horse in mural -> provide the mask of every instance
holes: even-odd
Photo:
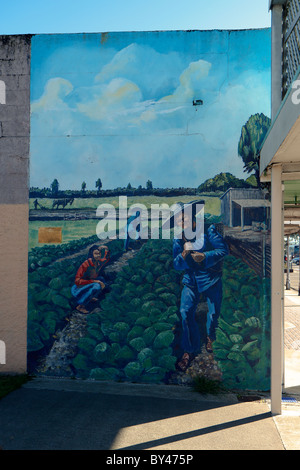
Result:
[[[52,205],[52,209],[56,208],[57,209],[60,207],[58,206],[62,206],[63,210],[69,203],[71,206],[74,201],[74,198],[65,198],[63,199],[58,199],[54,200]]]

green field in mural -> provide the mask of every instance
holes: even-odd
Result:
[[[76,198],[72,204],[73,205],[65,206],[69,209],[92,209],[96,210],[99,205],[103,202],[110,204],[117,208],[119,204],[119,197],[105,197],[105,199],[98,197],[91,197],[89,198]],[[149,196],[132,196],[127,198],[128,202],[128,207],[136,203],[145,205],[149,210],[152,204],[161,204],[166,203],[170,205],[178,203],[178,196],[172,196],[167,198],[151,195]],[[201,195],[201,199],[205,200],[206,207],[208,212],[214,215],[220,215],[220,198],[212,196],[209,197]],[[44,198],[39,201],[46,210],[51,210],[55,199],[51,198]],[[191,196],[185,195],[180,197],[180,202],[187,203],[191,200]],[[34,208],[34,198],[30,198],[29,203],[29,207],[32,211]]]
[[[261,187],[258,176],[258,153],[269,124],[270,30],[214,31],[91,34],[87,35],[35,35],[32,41],[30,208],[29,212],[28,357],[29,371],[39,375],[146,383],[191,384],[198,379],[212,380],[228,388],[268,390],[270,377],[270,199],[267,187]],[[155,211],[158,207],[168,211],[166,218]]]

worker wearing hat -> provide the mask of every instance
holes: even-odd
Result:
[[[206,327],[207,333],[206,348],[208,352],[212,352],[212,343],[215,339],[222,298],[221,262],[228,253],[228,248],[223,238],[217,231],[215,225],[210,225],[205,233],[201,230],[197,232],[196,213],[200,203],[204,205],[204,201],[194,201],[179,208],[174,214],[172,221],[175,228],[177,225],[177,233],[174,237],[173,246],[174,268],[179,271],[184,271],[182,282],[183,286],[181,297],[180,311],[182,323],[182,338],[181,343],[183,354],[177,366],[182,371],[186,370],[194,356],[200,353],[201,345],[200,330],[195,318],[196,309],[200,299],[200,295],[203,294],[208,304],[208,311]],[[186,233],[194,233],[194,238],[188,239]],[[182,228],[178,234],[178,227]]]

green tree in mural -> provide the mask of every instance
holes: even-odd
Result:
[[[244,165],[244,171],[248,173],[254,173],[258,186],[260,185],[259,174],[259,154],[265,137],[272,120],[262,113],[258,114],[252,115],[244,126],[242,127],[241,134],[238,146],[238,155],[242,158]]]
[[[146,184],[147,191],[148,190],[152,190],[153,188],[153,186],[152,181],[148,180]]]
[[[81,187],[82,192],[84,193],[86,189],[86,183],[87,182],[83,181]]]
[[[208,179],[198,187],[199,192],[209,192],[220,191],[224,192],[230,188],[242,188],[250,186],[245,180],[237,178],[230,173],[221,173],[212,178]]]
[[[59,183],[57,179],[54,179],[50,186],[51,190],[53,196],[56,196],[58,193],[59,187]]]
[[[95,185],[97,189],[97,193],[99,194],[101,190],[102,186],[102,182],[100,178],[98,178],[95,184]]]
[[[246,180],[246,184],[247,182],[250,186],[254,187],[257,187],[258,185],[257,180],[254,174],[250,175]]]

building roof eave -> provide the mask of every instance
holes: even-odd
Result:
[[[273,6],[278,5],[285,5],[287,1],[288,0],[269,0],[269,10],[271,10]]]
[[[260,150],[260,176],[262,177],[269,166],[275,163],[299,163],[300,161],[299,150],[298,149],[300,136],[300,103],[294,100],[294,93],[298,91],[294,84],[298,85],[298,80],[300,83],[300,66],[289,88],[271,125],[265,137]]]

